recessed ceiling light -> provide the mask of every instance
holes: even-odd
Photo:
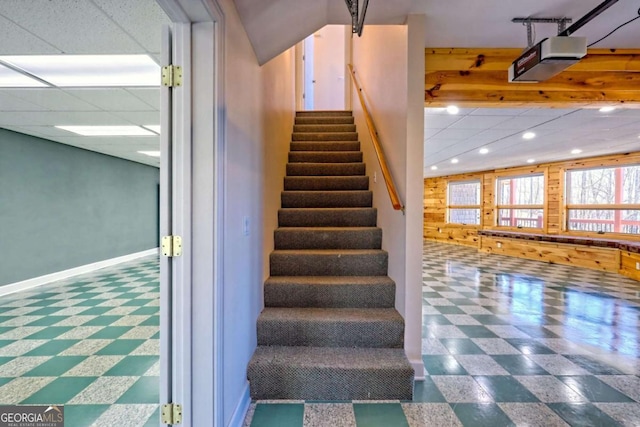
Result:
[[[138,151],[138,153],[153,157],[160,157],[160,151]]]
[[[0,87],[47,87],[47,85],[35,79],[31,78],[24,74],[20,73],[2,65],[0,65]]]
[[[528,131],[530,132],[525,132],[522,136],[523,139],[528,140],[535,138],[536,134],[533,132]]]
[[[528,158],[527,163],[534,163],[535,161],[535,159],[529,159]]]
[[[458,107],[454,105],[451,105],[446,108],[448,113],[452,115],[455,115],[459,113],[459,109]]]
[[[571,152],[571,154],[578,154],[582,153],[582,150],[580,149],[573,149]]]
[[[452,164],[456,164],[460,161],[456,158],[453,158],[451,161]]]
[[[481,148],[479,151],[480,154],[486,154],[490,151],[486,148]]]
[[[604,113],[611,112],[615,110],[617,108],[613,106],[606,106],[599,109],[599,112]]]
[[[159,125],[143,125],[143,127],[152,131],[158,134],[162,133],[161,132],[161,126]]]
[[[22,56],[0,56],[0,61],[13,65],[57,87],[83,87],[160,86],[160,68],[152,58],[146,55],[24,55]]]
[[[83,136],[156,136],[156,134],[139,126],[55,126],[56,128],[68,131]]]
[[[433,170],[437,170],[439,168],[435,165],[434,165],[429,169]]]

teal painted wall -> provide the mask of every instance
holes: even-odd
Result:
[[[22,134],[0,129],[0,286],[87,264],[157,247],[159,169],[152,167]]]

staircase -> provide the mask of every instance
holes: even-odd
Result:
[[[404,320],[394,307],[395,284],[387,275],[388,254],[381,249],[382,231],[376,227],[376,209],[372,208],[372,197],[353,118],[350,111],[297,112],[279,214],[279,227],[275,232],[275,249],[270,256],[270,276],[264,284],[265,307],[257,322],[258,346],[248,366],[251,397],[257,399],[349,400],[360,399],[395,399],[408,400],[412,399],[414,370],[404,354]]]

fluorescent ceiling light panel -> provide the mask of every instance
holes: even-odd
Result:
[[[486,154],[490,151],[486,148],[481,148],[479,151],[480,154]]]
[[[615,111],[616,107],[610,106],[606,106],[599,109],[599,112],[604,113]]]
[[[2,65],[0,65],[0,87],[47,87],[45,84],[37,80],[31,78],[25,75]]]
[[[59,129],[60,129],[84,136],[157,136],[156,134],[139,126],[54,126]]]
[[[456,158],[452,158],[454,159],[451,159],[451,163],[454,164],[456,164],[460,161]]]
[[[525,132],[522,136],[522,138],[526,140],[530,140],[534,138],[535,138],[536,134],[533,132]]]
[[[138,151],[138,153],[153,157],[160,157],[160,151]]]
[[[161,132],[161,126],[159,125],[143,125],[143,127],[152,131],[158,134],[162,133]]]
[[[26,56],[0,56],[0,60],[13,65],[58,87],[99,87],[160,86],[160,67],[147,55],[56,55]]]
[[[435,165],[433,165],[432,167],[431,165],[431,170],[436,170],[439,168]]]

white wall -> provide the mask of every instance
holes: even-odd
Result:
[[[352,105],[374,196],[374,206],[378,208],[378,224],[383,230],[383,248],[389,252],[389,275],[396,283],[396,307],[405,319],[405,352],[416,370],[416,377],[421,378],[424,374],[421,353],[421,298],[422,210],[423,116],[424,46],[420,47],[420,40],[424,40],[424,16],[412,16],[406,25],[382,26],[366,26],[361,38],[353,37],[352,54],[353,64],[375,124],[401,199],[406,207],[406,214],[393,210],[371,141],[356,92],[352,93]],[[377,176],[377,182],[373,182],[374,172]]]
[[[262,308],[262,284],[267,267],[264,246],[273,247],[273,231],[286,159],[283,154],[281,145],[290,141],[294,108],[294,50],[285,52],[261,68],[256,58],[231,0],[220,1],[225,13],[225,109],[226,113],[225,190],[223,267],[224,271],[223,298],[224,319],[223,348],[223,399],[224,425],[228,425],[232,418],[248,401],[247,365],[256,347],[256,319]],[[245,216],[249,219],[249,235],[244,235],[243,224]],[[274,178],[277,174],[280,178],[279,182]]]

